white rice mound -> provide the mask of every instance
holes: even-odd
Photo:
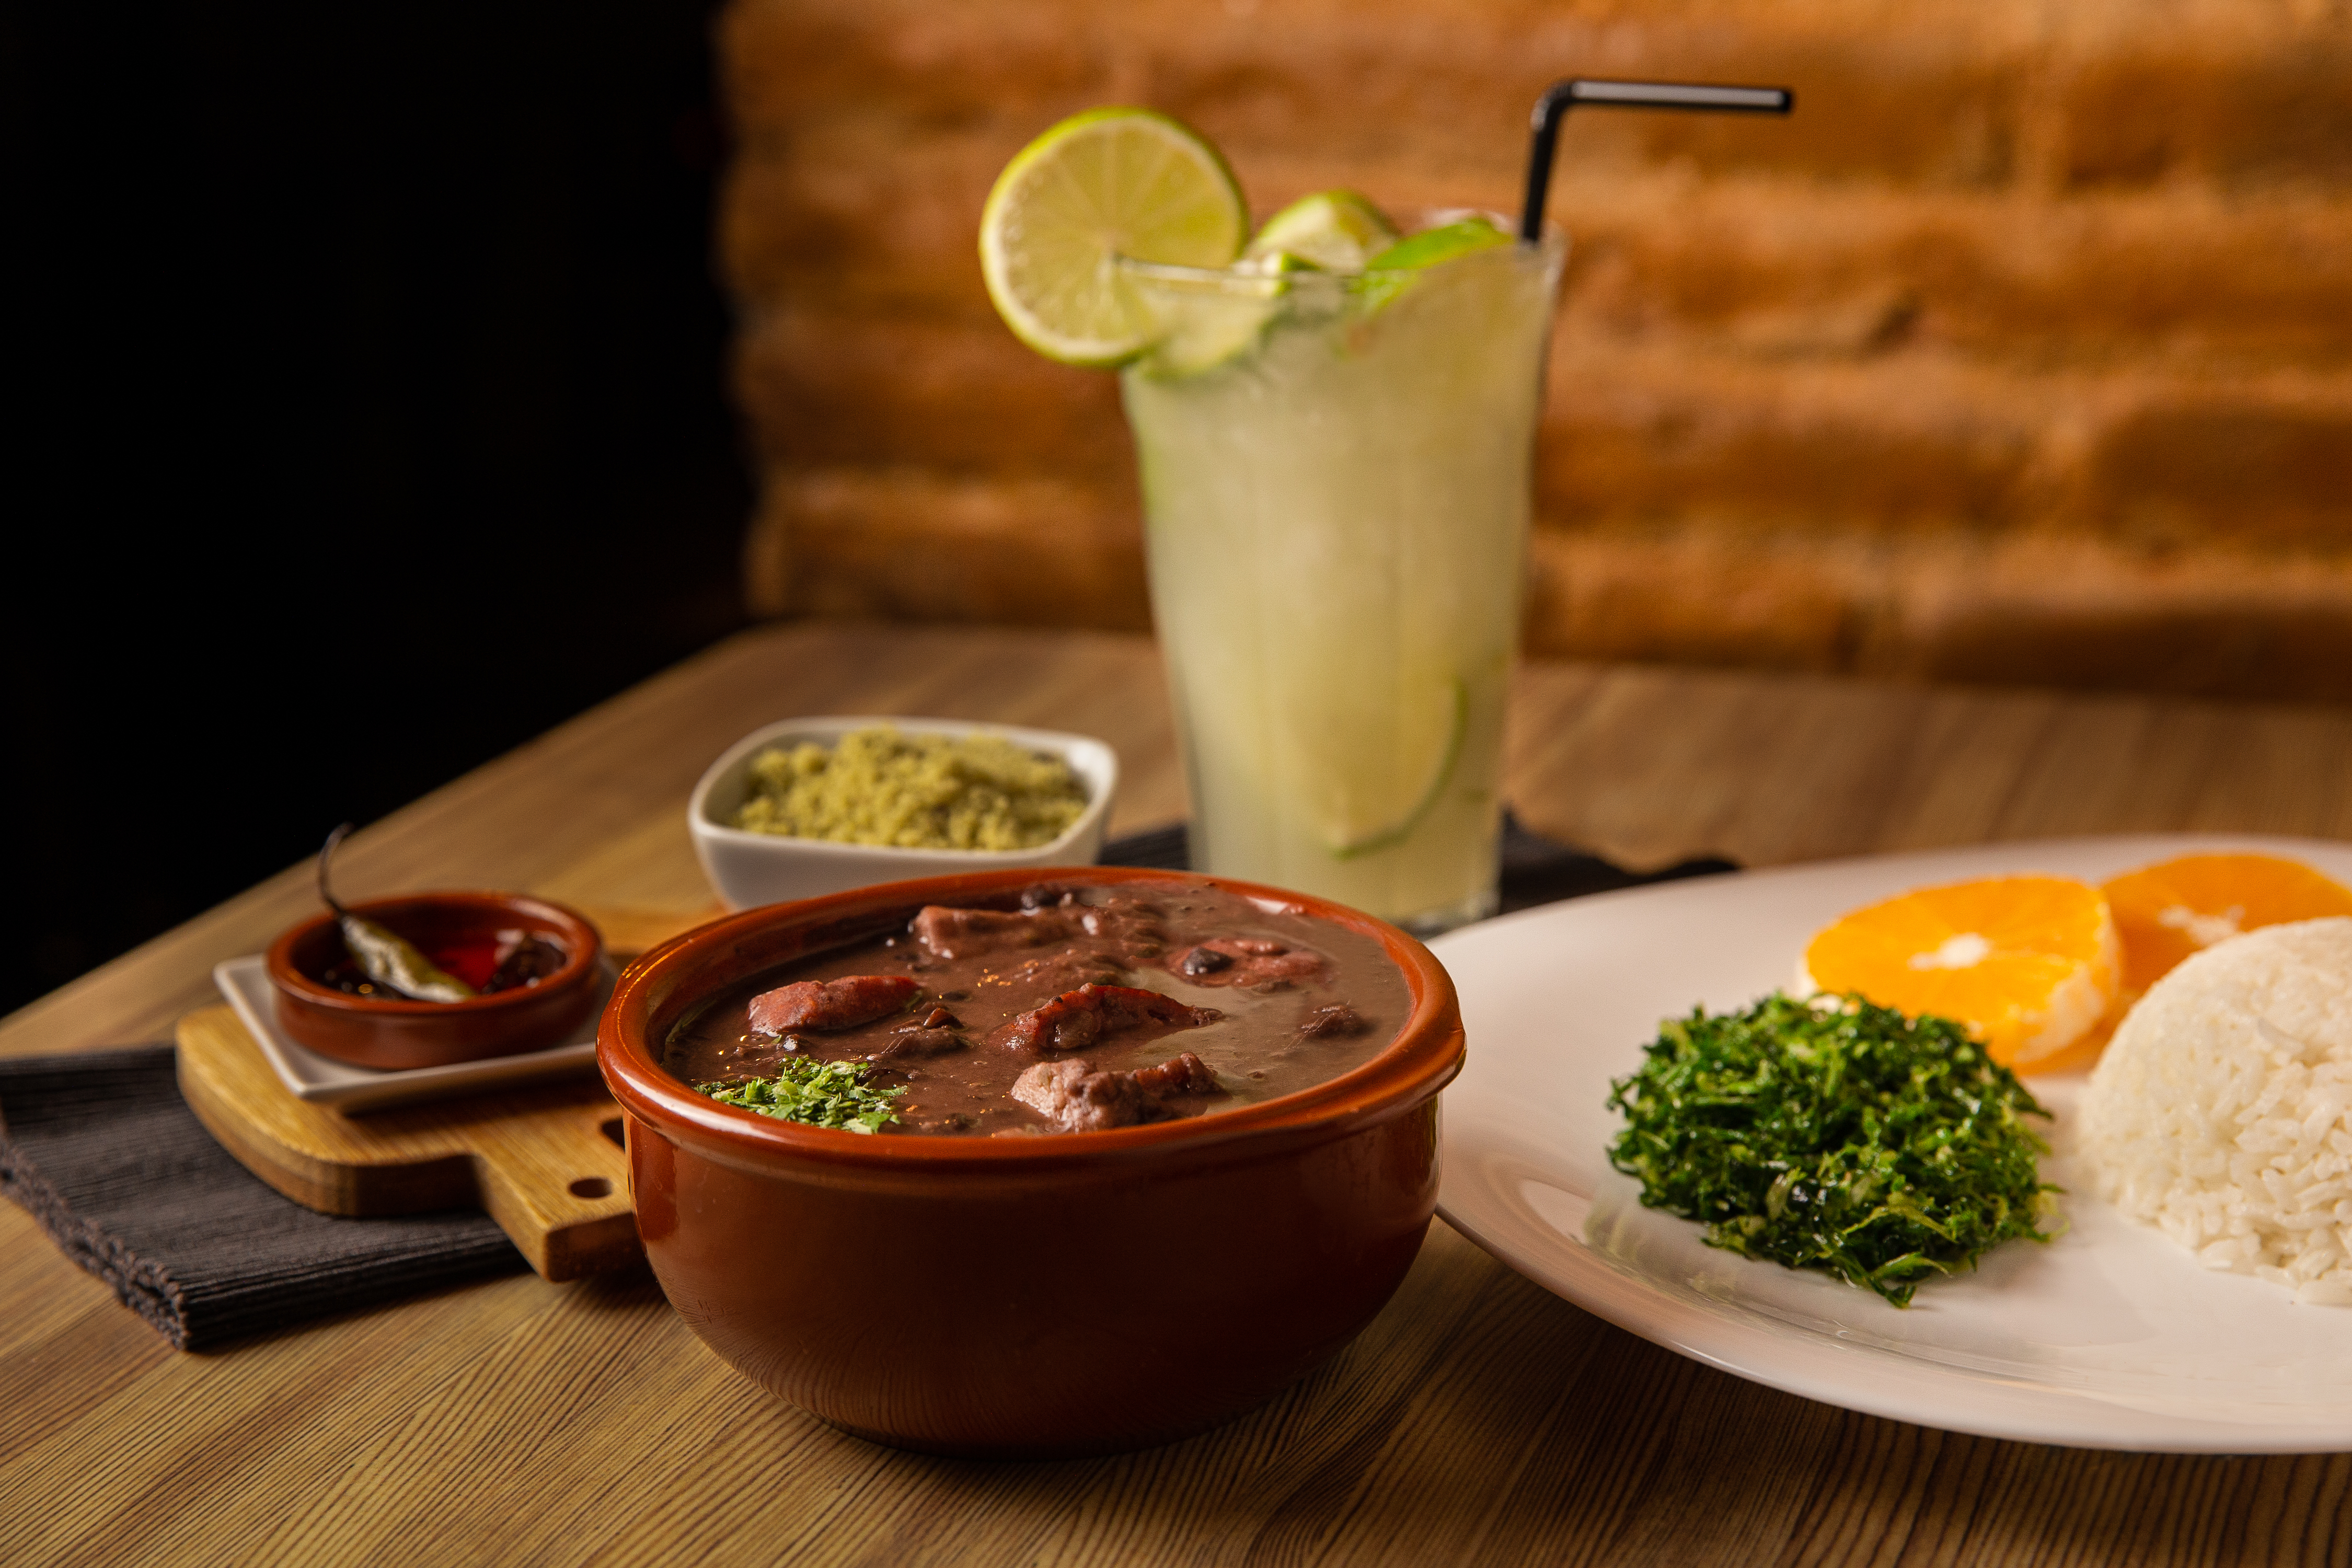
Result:
[[[2093,1163],[2099,1193],[2133,1218],[2154,1224],[2212,1269],[2251,1273],[2293,1290],[2304,1303],[2352,1306],[2352,918],[2340,917],[2265,927],[2193,954],[2151,987],[2123,1021],[2093,1074],[2080,1107],[2081,1146]]]

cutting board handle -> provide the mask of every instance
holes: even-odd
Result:
[[[604,1130],[608,1123],[617,1132],[621,1117],[616,1106],[579,1107],[576,1116],[535,1118],[527,1127],[498,1129],[473,1153],[476,1184],[481,1205],[516,1244],[537,1272],[550,1280],[567,1279],[627,1264],[640,1253],[628,1187],[626,1161],[622,1150]]]

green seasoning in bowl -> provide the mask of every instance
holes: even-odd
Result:
[[[801,1058],[780,1061],[772,1077],[697,1084],[697,1091],[715,1100],[779,1120],[870,1134],[898,1120],[891,1103],[906,1092],[905,1087],[878,1089],[867,1083],[873,1069],[866,1063],[822,1061]]]
[[[1051,843],[1078,821],[1088,805],[1085,786],[1062,757],[1028,751],[1001,737],[979,733],[962,737],[903,733],[888,725],[845,733],[831,749],[811,742],[761,752],[750,762],[749,795],[733,826],[761,833],[891,847],[990,851],[1023,850]]]

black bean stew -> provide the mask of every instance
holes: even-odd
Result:
[[[906,1091],[895,1101],[898,1134],[1015,1135],[1095,1130],[1211,1113],[1320,1084],[1370,1059],[1393,1039],[1411,1008],[1406,980],[1372,937],[1293,910],[1267,908],[1209,884],[1150,886],[1148,897],[1113,885],[1071,889],[1045,883],[992,908],[925,906],[892,934],[809,956],[734,986],[683,1022],[666,1043],[664,1067],[690,1084],[772,1078],[792,1058],[871,1063],[869,1084]]]

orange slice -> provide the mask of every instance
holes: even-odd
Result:
[[[1995,1059],[2022,1071],[2042,1069],[2103,1022],[2116,991],[2119,965],[2117,932],[2105,896],[2085,882],[2050,876],[2016,876],[1920,889],[1849,913],[1811,938],[1800,966],[1801,989],[1857,994],[1910,1015],[1935,1014],[1968,1024]]]
[[[2266,925],[2352,914],[2352,890],[2299,862],[2261,854],[2219,853],[2183,856],[2119,876],[2104,884],[2122,944],[2123,966],[2118,1014],[2179,963],[2206,946]]]

